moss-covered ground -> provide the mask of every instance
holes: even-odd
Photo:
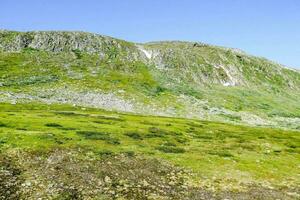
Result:
[[[284,194],[289,190],[299,190],[300,137],[299,132],[267,128],[259,128],[226,124],[224,123],[151,116],[143,116],[65,105],[45,105],[37,103],[12,105],[1,103],[0,108],[0,143],[1,155],[5,157],[13,156],[12,160],[19,164],[20,182],[26,183],[26,179],[33,179],[26,176],[26,171],[34,170],[39,171],[35,164],[42,161],[33,156],[51,159],[51,152],[59,151],[60,156],[70,156],[67,152],[78,152],[69,158],[60,160],[61,164],[71,165],[69,159],[80,159],[88,154],[94,157],[106,155],[124,155],[133,159],[140,157],[144,159],[157,159],[190,172],[186,175],[188,183],[194,187],[205,188],[209,191],[217,192],[234,191],[238,192],[245,191],[251,186],[280,190],[280,194]],[[71,179],[64,179],[66,185],[70,184]],[[22,160],[24,153],[29,161]],[[114,190],[114,194],[125,195]],[[36,179],[40,179],[43,175],[37,175]],[[83,171],[88,169],[74,169]],[[31,190],[33,196],[37,195]],[[30,162],[30,169],[27,167]]]

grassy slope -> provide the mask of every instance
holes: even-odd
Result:
[[[267,118],[272,120],[272,117],[300,117],[299,96],[296,90],[282,89],[279,93],[262,88],[251,88],[242,86],[226,87],[215,85],[204,87],[195,85],[191,82],[181,82],[177,84],[171,80],[170,75],[165,75],[150,64],[139,61],[119,60],[118,58],[112,59],[99,59],[99,55],[92,55],[81,52],[77,54],[68,52],[54,53],[29,49],[25,49],[19,53],[8,53],[4,52],[0,53],[1,58],[0,63],[0,80],[2,92],[8,92],[23,93],[34,96],[39,95],[44,96],[48,94],[47,90],[62,90],[86,92],[92,91],[111,92],[116,92],[126,99],[134,100],[135,103],[150,104],[158,108],[172,108],[177,113],[176,115],[184,116],[198,110],[203,113],[207,109],[212,108],[225,109],[235,112],[234,116],[223,114],[219,114],[217,118],[212,117],[213,120],[224,120],[236,122],[242,122],[238,112],[247,112],[255,114],[263,118]],[[194,104],[186,102],[180,102],[178,96],[183,95],[201,101],[207,101],[206,105],[195,109],[187,110]],[[299,128],[296,123],[275,124],[277,125],[296,129]],[[173,73],[181,74],[179,71]],[[147,113],[147,108],[143,111]],[[195,113],[192,117],[197,117]]]
[[[46,152],[59,148],[70,149],[82,148],[95,153],[108,152],[137,154],[148,157],[164,159],[182,167],[193,170],[196,174],[193,178],[196,183],[207,181],[215,187],[223,189],[227,187],[230,189],[241,188],[243,184],[261,184],[269,186],[293,188],[300,184],[299,169],[300,159],[299,155],[300,141],[299,132],[287,131],[264,128],[257,128],[242,126],[237,126],[221,123],[183,119],[132,115],[93,109],[83,109],[60,105],[24,104],[13,105],[7,104],[0,104],[0,147],[2,152],[9,152],[16,148],[21,151]]]
[[[258,114],[264,113],[270,116],[299,117],[299,98],[300,74],[284,68],[278,64],[273,63],[263,58],[255,57],[242,53],[231,51],[233,50],[203,44],[195,47],[197,43],[179,42],[161,42],[157,43],[149,43],[146,46],[149,51],[159,52],[163,60],[166,71],[161,77],[165,76],[163,84],[169,84],[173,78],[180,80],[178,85],[173,85],[171,88],[176,91],[180,87],[179,91],[198,98],[208,100],[211,106],[220,107],[235,111],[247,111]],[[226,67],[233,74],[236,84],[234,87],[221,87],[218,81],[229,81],[225,71]],[[186,87],[180,88],[182,85]]]

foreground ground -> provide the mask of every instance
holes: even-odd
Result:
[[[0,108],[0,199],[134,199],[300,199],[300,155],[300,132],[275,129],[242,126],[213,122],[175,118],[142,116],[78,107],[58,105],[26,104],[18,104],[14,105],[1,103]]]

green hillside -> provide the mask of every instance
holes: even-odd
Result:
[[[8,31],[2,30],[0,34],[0,199],[250,199],[300,199],[300,153],[300,72],[265,59],[248,55],[240,50],[221,47],[195,42],[186,42],[174,41],[139,44],[90,33],[49,31],[23,32]]]
[[[1,52],[0,69],[1,99],[5,102],[21,102],[35,100],[41,102],[66,103],[86,106],[144,114],[194,118],[222,121],[254,125],[260,125],[277,127],[298,128],[300,112],[300,73],[295,70],[288,69],[265,59],[254,57],[233,49],[212,46],[200,43],[178,42],[159,42],[143,44],[136,44],[112,38],[88,33],[76,32],[22,32],[1,31],[0,36],[0,46]]]

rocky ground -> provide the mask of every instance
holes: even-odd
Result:
[[[216,200],[235,199],[244,199],[246,200],[259,199],[269,200],[278,199],[286,200],[299,198],[299,189],[283,188],[279,190],[274,188],[255,185],[247,185],[244,190],[237,190],[219,191],[215,189],[209,184],[205,185],[205,181],[201,184],[195,183],[192,179],[193,173],[164,161],[157,159],[142,157],[129,152],[122,154],[115,154],[111,152],[103,152],[96,154],[90,151],[84,151],[79,149],[73,150],[63,150],[57,149],[50,152],[33,152],[15,151],[0,155],[0,199],[6,200],[25,199],[136,199],[206,199]]]

